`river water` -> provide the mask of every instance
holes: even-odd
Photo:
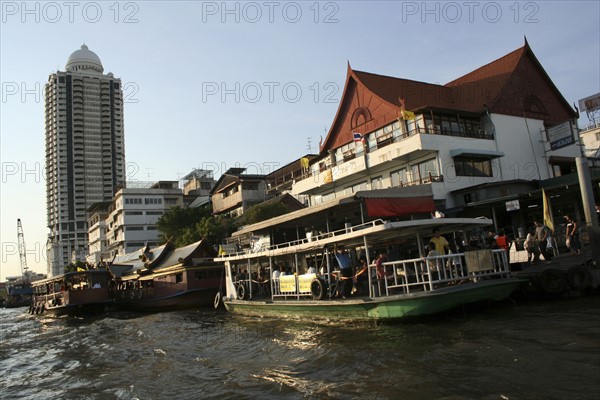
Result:
[[[53,318],[27,315],[26,309],[0,309],[1,336],[0,355],[0,398],[9,399],[389,399],[600,399],[600,295],[541,302],[503,303],[482,309],[464,310],[439,317],[389,324],[332,325],[235,317],[226,312],[209,309],[155,314],[114,313],[87,319]]]

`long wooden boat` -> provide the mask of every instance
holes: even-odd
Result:
[[[115,276],[115,287],[112,293],[115,300],[115,306],[121,309],[141,311],[160,311],[182,309],[207,306],[212,306],[215,296],[222,286],[223,266],[212,262],[215,250],[200,241],[185,247],[174,249],[169,244],[156,249],[150,249],[142,254],[139,259],[141,263],[121,264],[113,264],[108,267]]]
[[[340,320],[384,320],[437,314],[465,304],[506,299],[524,281],[511,277],[504,250],[477,250],[445,255],[424,255],[422,238],[431,237],[434,227],[446,235],[457,230],[464,234],[470,229],[482,230],[493,222],[489,219],[475,218],[432,218],[395,221],[376,219],[355,225],[345,224],[343,229],[310,234],[292,241],[276,243],[278,234],[293,227],[312,226],[316,223],[315,214],[306,209],[286,217],[276,217],[272,223],[265,222],[243,229],[253,237],[253,244],[243,251],[220,255],[216,260],[225,263],[226,291],[223,302],[229,312],[249,316],[309,319]],[[343,246],[355,264],[361,254],[366,260],[364,269],[355,268],[351,276],[344,278],[336,266],[335,249]],[[378,274],[372,255],[384,249],[393,249],[399,247],[416,251],[416,256],[405,258],[390,256],[388,261],[382,263]],[[353,293],[342,297],[339,290],[350,278],[353,282]],[[332,209],[340,215],[357,215],[350,207],[340,211],[338,201]],[[316,214],[331,215],[331,210],[321,206]],[[272,272],[278,269],[288,269],[288,275],[278,276]]]
[[[33,292],[32,303],[29,310],[30,314],[50,314],[54,316],[68,315],[73,316],[83,316],[105,312],[113,302],[110,292],[112,277],[109,271],[105,269],[94,269],[67,273],[38,281],[32,282]]]

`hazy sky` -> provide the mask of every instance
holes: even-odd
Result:
[[[100,57],[105,70],[122,79],[125,95],[125,143],[128,180],[177,180],[194,168],[212,169],[216,177],[232,166],[247,167],[250,173],[267,173],[317,148],[334,118],[343,89],[348,61],[354,69],[426,82],[443,84],[523,46],[525,37],[552,80],[570,104],[600,91],[600,10],[598,1],[460,1],[456,2],[370,1],[260,1],[256,2],[166,1],[97,2],[75,1],[40,2],[2,1],[1,44],[1,237],[2,253],[0,279],[21,274],[17,246],[17,217],[23,221],[29,269],[46,273],[45,246],[47,234],[45,201],[43,88],[51,72],[63,69],[70,54],[84,43]]]

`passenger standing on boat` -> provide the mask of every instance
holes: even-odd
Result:
[[[280,293],[279,289],[280,281],[280,274],[281,274],[279,266],[275,264],[273,268],[272,279],[273,294],[278,294]]]
[[[387,275],[385,269],[384,263],[387,259],[387,254],[385,250],[381,250],[378,257],[375,262],[377,279],[379,295],[381,296],[384,292],[383,289],[385,286],[385,280],[387,279]]]
[[[339,266],[342,283],[342,297],[346,298],[350,296],[352,290],[353,280],[352,281],[353,274],[350,255],[346,252],[344,248],[335,246],[335,256]]]
[[[509,256],[509,254],[510,242],[508,238],[505,234],[504,230],[500,229],[498,232],[498,234],[495,239],[498,248],[504,249],[507,257],[507,262],[510,263]]]
[[[498,247],[496,240],[496,232],[492,229],[490,229],[487,234],[486,238],[485,239],[485,245],[486,249],[497,249]]]
[[[360,265],[355,275],[356,293],[360,295],[368,292],[368,266],[367,261],[365,256],[360,256],[359,261]]]
[[[443,255],[448,254],[449,247],[449,243],[445,237],[441,236],[439,229],[435,228],[432,233],[433,233],[433,236],[428,243],[433,244],[433,248],[428,249],[431,251],[436,251],[439,255]]]

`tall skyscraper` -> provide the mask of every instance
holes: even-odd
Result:
[[[84,44],[70,56],[65,67],[66,71],[58,71],[50,75],[45,90],[46,185],[47,221],[49,232],[47,246],[48,275],[62,274],[64,266],[75,260],[84,261],[88,246],[86,209],[94,203],[111,200],[116,191],[125,181],[123,98],[121,81],[111,73],[105,74],[100,58]]]

